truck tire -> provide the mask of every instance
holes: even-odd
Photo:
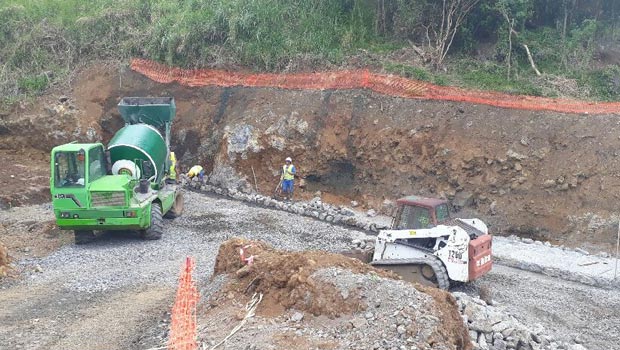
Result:
[[[151,223],[149,227],[141,232],[141,237],[146,240],[159,240],[163,233],[163,221],[162,216],[161,207],[159,203],[151,203]]]
[[[86,244],[91,242],[95,239],[95,235],[93,230],[75,230],[74,232],[75,244],[81,245],[82,244]]]
[[[173,219],[178,217],[182,215],[184,208],[184,200],[182,192],[178,192],[175,197],[174,203],[173,204],[169,211],[166,213],[164,217],[168,219]]]

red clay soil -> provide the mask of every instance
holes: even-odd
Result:
[[[316,90],[367,89],[395,97],[463,102],[506,108],[537,111],[550,111],[566,113],[599,114],[620,114],[620,103],[604,103],[526,96],[484,91],[467,90],[456,87],[437,86],[432,84],[391,75],[373,73],[368,70],[349,70],[329,72],[286,74],[250,74],[208,69],[196,70],[188,70],[166,66],[152,61],[141,59],[133,59],[130,68],[160,83],[177,83],[191,87],[212,86],[229,87],[233,86],[254,87],[270,87],[286,89]]]
[[[310,276],[317,270],[329,267],[338,267],[347,269],[355,273],[374,273],[380,276],[397,279],[397,275],[376,269],[357,260],[345,257],[341,255],[316,251],[294,252],[277,251],[266,244],[258,241],[250,241],[236,238],[224,242],[220,247],[214,269],[214,275],[225,273],[235,274],[236,282],[230,286],[231,291],[242,293],[259,292],[265,294],[265,303],[280,305],[286,309],[293,308],[311,313],[316,316],[321,315],[336,317],[344,313],[350,313],[364,310],[367,306],[361,303],[355,298],[343,299],[336,287],[313,280]],[[239,250],[246,246],[247,257],[251,255],[255,257],[253,265],[249,266],[241,262]]]

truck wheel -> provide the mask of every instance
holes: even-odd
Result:
[[[79,245],[84,244],[91,242],[95,239],[95,235],[93,230],[75,230],[74,233],[75,243]]]
[[[160,204],[156,203],[151,203],[151,223],[149,227],[141,232],[141,237],[146,240],[157,240],[161,238],[163,231],[163,222]]]
[[[170,210],[166,213],[164,217],[169,219],[173,219],[178,217],[182,215],[184,208],[184,200],[182,192],[178,192],[175,197],[174,203],[173,204]]]

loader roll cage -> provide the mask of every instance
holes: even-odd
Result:
[[[398,207],[394,221],[394,229],[426,229],[431,228],[447,221],[450,219],[450,215],[447,202],[445,200],[426,198],[415,196],[411,196],[402,198],[397,201]]]

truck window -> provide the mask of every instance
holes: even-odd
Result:
[[[438,222],[442,222],[450,218],[447,204],[441,204],[436,207],[436,218]]]
[[[424,229],[428,228],[431,223],[431,218],[429,209],[423,207],[409,206],[403,206],[401,211],[400,216],[397,221],[397,225],[396,229]]]
[[[84,187],[84,180],[85,169],[84,154],[78,155],[78,152],[57,152],[55,155],[55,187]]]
[[[104,152],[102,147],[95,147],[89,151],[89,182],[95,181],[106,174],[106,168],[105,157]]]

